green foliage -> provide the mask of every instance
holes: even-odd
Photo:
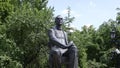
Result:
[[[31,1],[26,0],[22,1],[16,0],[13,1],[12,0],[6,1],[5,4],[2,4],[3,6],[0,6],[1,10],[2,8],[1,13],[3,14],[2,10],[3,11],[5,10],[10,13],[9,14],[5,13],[4,14],[7,14],[7,16],[3,18],[4,15],[1,15],[1,19],[5,21],[1,21],[0,34],[0,55],[1,61],[0,59],[1,68],[24,68],[22,67],[29,68],[34,68],[38,67],[40,68],[44,68],[48,66],[46,58],[47,60],[48,58],[48,52],[47,45],[48,39],[47,34],[47,30],[50,26],[51,24],[51,20],[53,16],[52,11],[53,13],[53,8],[46,7],[47,1],[48,0],[37,0]],[[9,10],[6,9],[11,8],[9,7],[13,6],[14,10],[11,9]],[[10,63],[8,63],[6,65],[6,61]],[[5,6],[8,5],[8,8],[4,6]],[[4,23],[5,22],[7,23]]]
[[[109,55],[112,50],[111,51],[112,46],[110,40],[110,34],[111,28],[113,24],[115,24],[119,25],[115,22],[117,21],[109,20],[108,22],[104,22],[99,28],[100,29],[96,30],[95,29],[92,25],[88,27],[87,26],[83,26],[81,31],[79,31],[77,30],[72,33],[69,38],[73,40],[77,46],[79,51],[78,55],[79,57],[79,64],[80,68],[104,68],[108,67],[109,68],[115,66],[113,65],[114,66],[110,65],[113,64],[113,61],[111,64],[110,58],[109,60],[110,55]],[[119,30],[119,26],[115,27],[118,29],[116,30]]]
[[[5,20],[7,17],[8,16],[12,13],[13,9],[14,8],[12,4],[10,4],[10,1],[12,0],[3,0],[5,1],[1,1],[0,4],[0,21],[3,23],[7,22]]]
[[[88,63],[89,68],[106,68],[107,67],[106,64],[103,64],[99,62],[96,62],[94,59],[93,61],[89,60]]]
[[[22,66],[19,62],[14,60],[14,61],[8,56],[4,55],[2,56],[0,56],[0,68],[22,68]]]
[[[15,41],[16,45],[20,48],[21,53],[19,57],[20,60],[19,60],[23,65],[24,66],[29,68],[30,67],[34,68],[34,67],[38,66],[36,67],[41,67],[41,63],[42,65],[46,63],[46,62],[43,61],[39,63],[39,62],[42,58],[40,58],[39,54],[40,55],[41,55],[41,53],[43,58],[44,55],[46,56],[47,52],[43,52],[44,51],[46,51],[47,44],[46,40],[47,42],[47,37],[46,33],[48,26],[49,28],[51,17],[52,19],[52,11],[49,7],[49,9],[45,8],[44,10],[39,10],[36,8],[31,9],[27,9],[29,5],[30,4],[23,6],[24,7],[18,10],[14,13],[11,16],[8,21],[8,25],[7,36]],[[41,49],[45,48],[44,49],[44,50]],[[42,59],[46,60],[45,59],[45,58]],[[33,66],[30,65],[32,64]],[[42,53],[43,53],[44,53],[43,55]],[[22,9],[24,10],[21,10]]]
[[[83,42],[82,44],[83,40],[84,42],[83,37],[80,31],[76,31],[70,35],[69,38],[69,39],[74,41],[78,49],[78,55],[79,59],[78,60],[79,64],[78,64],[80,68],[87,68],[87,60],[86,47],[85,49]]]

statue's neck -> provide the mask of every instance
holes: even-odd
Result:
[[[56,26],[57,30],[62,30],[62,27],[57,25]]]

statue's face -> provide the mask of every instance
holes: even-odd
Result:
[[[57,25],[61,26],[63,23],[63,18],[61,16],[57,16],[55,20],[56,25]]]

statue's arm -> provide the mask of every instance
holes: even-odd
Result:
[[[68,48],[69,48],[74,45],[75,45],[73,42],[73,41],[68,42],[68,37],[66,32],[63,33],[65,33],[65,37],[66,39],[65,40]]]
[[[64,32],[65,36],[65,41],[67,45],[68,43],[68,37],[66,32]]]
[[[53,44],[57,45],[59,47],[64,49],[68,47],[67,46],[59,42],[55,35],[54,31],[52,30],[54,29],[50,29],[48,32],[48,34],[49,38],[52,43]]]

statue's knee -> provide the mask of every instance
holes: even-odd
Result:
[[[59,56],[61,55],[60,51],[52,51],[52,55]]]
[[[77,47],[75,46],[74,46],[71,48],[72,52],[77,53],[78,51]]]
[[[72,46],[72,49],[77,51],[78,50],[76,46],[74,46],[76,45]]]

